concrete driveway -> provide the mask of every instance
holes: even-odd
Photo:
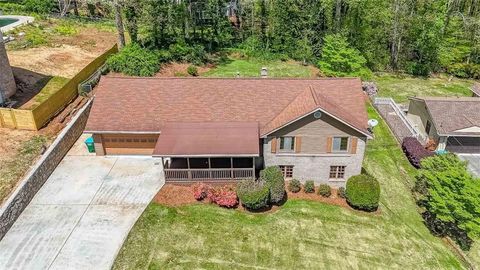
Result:
[[[459,154],[458,156],[463,160],[468,161],[468,167],[469,169],[475,176],[480,177],[480,154]]]
[[[148,204],[164,183],[161,162],[149,157],[99,157],[88,155],[80,142],[70,151],[18,219],[0,243],[0,269],[110,269],[119,250],[133,225]]]

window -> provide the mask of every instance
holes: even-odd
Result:
[[[280,140],[280,150],[282,151],[291,152],[289,151],[294,151],[295,139],[294,137],[281,137]]]
[[[343,179],[345,174],[345,170],[346,166],[330,166],[330,173],[329,178],[332,179]]]
[[[430,133],[431,127],[431,123],[428,119],[426,123],[425,131],[427,134],[428,136]]]
[[[281,165],[279,166],[281,171],[282,171],[284,178],[292,178],[293,176],[293,166],[291,165]]]
[[[333,140],[332,150],[335,152],[343,151],[347,151],[348,149],[348,144],[349,138],[347,137],[334,137]]]

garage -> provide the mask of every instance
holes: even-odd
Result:
[[[152,155],[159,135],[157,134],[94,134],[93,136],[95,144],[95,149],[98,155]]]
[[[447,151],[457,153],[480,153],[480,137],[468,137],[456,136],[452,136],[448,138],[446,148]]]

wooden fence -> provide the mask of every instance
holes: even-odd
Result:
[[[39,105],[31,110],[6,108],[0,108],[0,127],[23,129],[30,130],[38,130],[46,124],[56,115],[60,112],[74,99],[78,96],[78,84],[90,77],[96,70],[104,64],[108,56],[118,51],[116,43],[113,47],[87,65],[60,89]]]

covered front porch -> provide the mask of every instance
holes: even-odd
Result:
[[[165,180],[170,182],[195,181],[228,181],[252,178],[256,177],[255,157],[207,157],[196,158],[185,157],[183,158],[161,158],[164,166]]]
[[[161,157],[164,168],[165,180],[169,182],[192,182],[201,181],[224,182],[256,177],[256,161],[260,161],[258,122],[171,122],[165,124],[158,139],[153,156]]]

